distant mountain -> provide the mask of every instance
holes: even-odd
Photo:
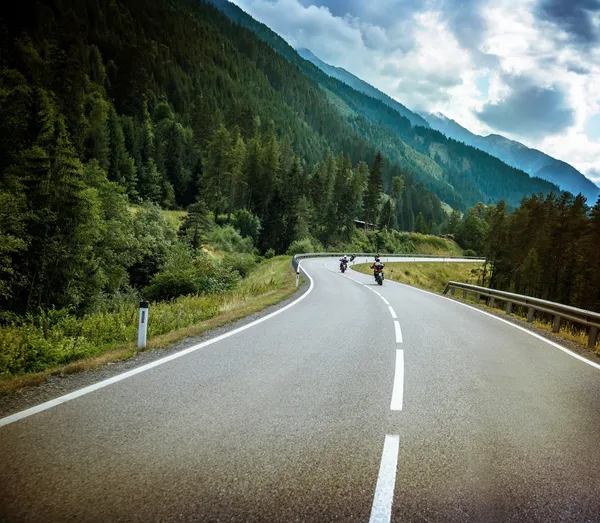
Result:
[[[557,185],[562,189],[575,194],[581,193],[586,196],[591,204],[595,203],[600,193],[600,188],[576,169],[567,163],[556,159],[538,150],[530,148],[518,142],[496,134],[485,136],[474,134],[453,120],[440,113],[423,115],[433,128],[443,133],[448,137],[484,151],[500,159],[509,165],[522,170],[533,176],[539,177]]]
[[[379,100],[395,110],[410,121],[413,126],[417,125],[425,127],[430,127],[429,123],[423,117],[407,108],[386,94],[342,68],[329,65],[321,60],[308,49],[304,48],[300,48],[296,50],[302,58],[311,62],[328,75],[341,81],[358,91]]]

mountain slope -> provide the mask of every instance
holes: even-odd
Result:
[[[432,128],[439,130],[447,136],[482,150],[500,159],[509,165],[523,170],[531,175],[545,179],[574,194],[582,193],[591,203],[595,202],[600,193],[600,189],[575,168],[567,163],[556,159],[538,150],[530,148],[516,141],[511,140],[500,135],[492,134],[485,136],[474,134],[450,118],[439,113],[425,115]]]
[[[265,25],[257,21],[238,7],[226,0],[208,0],[232,20],[253,32],[327,91],[334,94],[345,105],[342,113],[346,119],[364,138],[382,148],[387,156],[413,169],[405,160],[406,145],[418,157],[416,178],[441,198],[455,207],[465,208],[478,202],[491,203],[503,198],[511,205],[518,205],[524,194],[560,192],[557,186],[539,178],[531,177],[526,173],[507,165],[500,160],[478,149],[450,139],[438,131],[420,126],[412,126],[410,120],[391,107],[381,101],[356,90],[343,82],[326,74],[311,62],[303,58],[284,40]]]
[[[409,120],[413,126],[418,125],[425,127],[429,127],[429,123],[423,117],[416,113],[411,111],[403,105],[390,97],[386,94],[342,68],[332,66],[326,63],[321,60],[309,50],[304,48],[300,48],[296,50],[302,58],[311,62],[325,73],[343,82],[356,90],[381,101]]]

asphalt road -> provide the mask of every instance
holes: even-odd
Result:
[[[533,336],[484,313],[451,300],[388,281],[378,288],[370,276],[351,271],[339,275],[336,260],[314,259],[301,262],[315,284],[300,302],[252,327],[84,395],[13,422],[0,420],[0,517],[2,521],[200,521],[205,522],[454,521],[600,521],[600,369],[587,364]]]

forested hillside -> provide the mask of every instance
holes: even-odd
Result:
[[[300,48],[296,50],[302,58],[311,62],[328,75],[337,79],[343,82],[356,90],[381,101],[395,110],[410,121],[412,125],[419,125],[425,127],[429,127],[429,123],[420,115],[411,111],[403,105],[381,91],[342,68],[333,66],[326,63],[321,60],[308,49],[304,48]]]
[[[144,288],[161,268],[176,242],[151,203],[166,208],[193,208],[180,234],[196,250],[202,243],[210,221],[232,221],[241,232],[246,222],[253,224],[252,242],[261,251],[285,252],[293,241],[306,239],[327,244],[348,242],[354,233],[354,219],[364,218],[369,222],[423,232],[437,228],[446,219],[440,200],[417,182],[412,172],[378,153],[376,146],[354,130],[354,125],[375,134],[379,131],[358,115],[353,125],[345,121],[320,87],[249,31],[241,30],[211,6],[186,0],[102,2],[72,0],[65,2],[21,2],[3,14],[0,65],[0,176],[0,300],[8,310],[27,311],[38,306],[83,307],[93,299],[128,288]],[[144,203],[144,211],[132,216],[127,206],[133,203]],[[383,186],[393,195],[380,199]]]
[[[411,125],[410,120],[382,101],[371,97],[328,75],[311,62],[304,59],[280,37],[266,26],[258,22],[227,0],[209,0],[236,22],[250,29],[290,61],[295,64],[308,76],[337,98],[340,112],[359,134],[378,146],[387,156],[411,169],[419,181],[453,207],[465,208],[478,202],[493,203],[504,197],[510,205],[517,206],[524,194],[559,192],[559,188],[551,183],[509,166],[498,159],[480,150],[448,138],[441,133],[432,129]]]

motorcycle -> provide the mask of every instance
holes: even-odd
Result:
[[[375,267],[374,272],[374,276],[376,281],[379,286],[383,285],[384,276],[383,271],[383,267]]]
[[[347,268],[347,261],[345,260],[341,260],[340,263],[340,271],[344,274]]]

